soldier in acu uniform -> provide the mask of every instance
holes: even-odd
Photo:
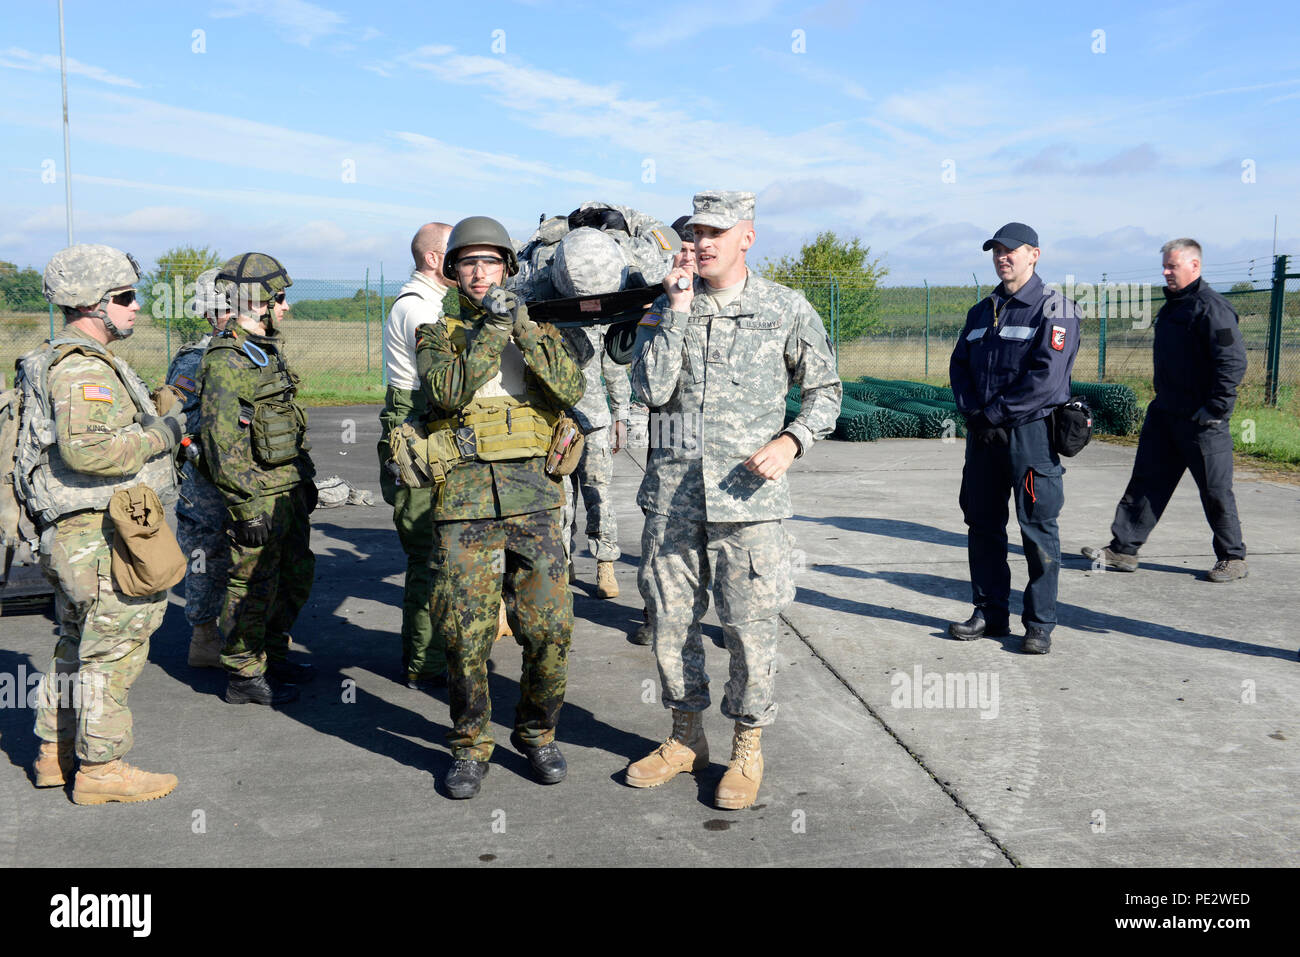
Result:
[[[711,582],[731,662],[721,712],[735,721],[730,764],[715,793],[716,806],[733,810],[754,804],[762,778],[761,730],[775,720],[774,679],[779,614],[794,599],[789,538],[780,521],[792,514],[785,470],[834,428],[843,392],[822,321],[801,294],[749,272],[744,257],[753,242],[754,194],[716,191],[696,194],[691,219],[698,273],[693,282],[686,267],[676,265],[663,281],[666,290],[642,319],[632,371],[632,391],[674,429],[651,428],[670,441],[652,442],[637,502],[646,514],[638,585],[647,606],[665,707],[673,709],[672,731],[663,745],[627,768],[626,782],[633,787],[659,786],[683,770],[699,771],[709,764],[700,713],[710,705],[700,622],[708,606]],[[783,430],[784,398],[792,382],[801,385],[804,407]]]
[[[139,306],[133,286],[141,273],[133,257],[105,245],[75,245],[54,255],[43,274],[46,299],[63,308],[66,324],[62,337],[52,340],[42,404],[53,422],[54,443],[43,450],[23,497],[28,510],[41,524],[41,568],[55,587],[59,634],[51,669],[42,682],[34,729],[42,742],[34,770],[37,787],[62,786],[79,758],[72,798],[78,804],[145,801],[164,796],[177,787],[177,776],[144,772],[123,760],[134,742],[127,694],[147,661],[150,636],[162,622],[166,608],[166,592],[143,597],[126,597],[111,577],[111,553],[116,531],[106,511],[114,491],[146,483],[168,504],[175,498],[174,468],[169,455],[183,435],[185,418],[177,412],[160,418],[146,388],[129,366],[105,347],[130,335]]]
[[[225,502],[221,494],[190,459],[183,465],[181,489],[176,509],[178,542],[189,563],[184,583],[186,603],[185,615],[193,630],[188,655],[188,665],[199,668],[220,668],[221,639],[217,623],[225,593],[229,567],[229,540],[225,531]],[[214,335],[209,334],[179,349],[167,372],[167,382],[184,397],[183,411],[192,430],[198,432],[202,358]],[[230,315],[230,304],[225,294],[217,290],[215,284],[219,269],[211,268],[196,278],[195,309],[208,321],[216,335],[222,335]],[[197,456],[198,447],[196,443],[190,446]]]
[[[224,497],[229,538],[230,576],[218,622],[223,642],[221,661],[229,676],[225,699],[231,703],[281,704],[298,698],[297,686],[313,678],[312,666],[288,661],[289,631],[310,594],[316,562],[309,546],[309,515],[316,503],[315,470],[307,449],[305,410],[294,401],[298,380],[286,363],[280,326],[287,308],[284,290],[293,283],[282,265],[268,254],[248,253],[231,258],[221,269],[215,285],[228,296],[236,317],[233,328],[209,344],[202,365],[200,469]]]
[[[573,615],[560,518],[563,485],[543,469],[552,425],[558,414],[582,398],[583,375],[555,328],[530,321],[522,300],[499,285],[518,268],[513,244],[502,224],[486,217],[471,217],[456,224],[448,243],[443,275],[458,280],[461,312],[417,329],[417,369],[430,403],[430,436],[456,430],[459,463],[448,471],[434,502],[435,532],[431,561],[434,577],[444,576],[449,602],[434,605],[435,625],[446,633],[452,727],[448,735],[455,760],[444,781],[451,798],[470,798],[477,794],[495,744],[490,734],[487,659],[495,639],[503,580],[513,586],[516,617],[515,637],[523,649],[523,669],[511,743],[528,757],[534,776],[543,784],[559,783],[568,769],[553,738],[565,690]]]

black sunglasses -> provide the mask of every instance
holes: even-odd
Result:
[[[277,304],[283,304],[286,300],[286,293],[283,291],[278,291],[273,296],[273,301]]]
[[[119,293],[113,294],[109,297],[113,303],[119,306],[125,307],[129,306],[136,301],[137,293],[135,289],[129,289]]]

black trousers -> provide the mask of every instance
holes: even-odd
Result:
[[[1217,426],[1204,426],[1149,406],[1141,432],[1132,475],[1116,511],[1112,529],[1111,551],[1135,556],[1160,519],[1184,472],[1190,471],[1199,491],[1203,509],[1213,533],[1213,549],[1218,560],[1245,559],[1246,553],[1232,487],[1233,449],[1228,420]]]
[[[1060,561],[1058,518],[1064,503],[1063,476],[1065,471],[1050,443],[1047,418],[1012,428],[1008,447],[992,447],[968,440],[959,502],[968,528],[968,553],[973,605],[982,610],[987,621],[994,622],[1008,618],[1010,588],[1007,525],[1009,519],[1008,500],[1013,497],[1029,574],[1024,597],[1022,621],[1025,626],[1039,626],[1050,634],[1057,621],[1056,608]]]

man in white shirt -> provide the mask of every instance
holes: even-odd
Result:
[[[432,544],[432,489],[400,487],[386,467],[390,452],[388,439],[391,430],[409,418],[424,419],[428,405],[416,373],[416,328],[434,322],[443,314],[443,300],[455,286],[443,278],[442,264],[451,225],[436,222],[423,225],[412,239],[411,248],[415,266],[410,278],[395,297],[383,330],[383,349],[388,381],[384,408],[380,416],[381,438],[378,445],[381,490],[384,500],[394,507],[394,522],[408,561],[403,603],[402,656],[407,685],[413,688],[446,687],[445,636],[435,634],[429,610],[433,584],[428,559]]]

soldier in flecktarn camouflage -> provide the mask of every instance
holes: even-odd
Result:
[[[144,772],[123,760],[134,744],[128,694],[147,661],[150,635],[163,623],[167,593],[131,598],[119,591],[110,572],[115,530],[106,510],[115,491],[146,483],[166,505],[175,501],[175,473],[170,454],[182,437],[186,419],[178,411],[160,417],[143,381],[107,347],[131,335],[139,305],[133,286],[141,272],[132,256],[107,246],[82,244],[67,248],[51,258],[44,275],[45,298],[64,310],[65,330],[45,348],[54,350],[44,378],[43,400],[53,424],[54,444],[44,449],[24,503],[30,514],[42,516],[41,569],[55,587],[59,635],[50,672],[42,680],[36,715],[36,733],[42,742],[34,770],[37,787],[63,786],[79,758],[72,797],[77,804],[147,801],[167,795],[178,785],[176,775]]]
[[[282,704],[298,698],[297,686],[313,678],[313,666],[289,661],[290,629],[309,596],[316,562],[310,548],[310,513],[316,505],[315,472],[306,435],[306,411],[294,400],[299,381],[285,360],[281,326],[288,307],[285,290],[293,282],[279,261],[263,253],[246,253],[229,260],[219,271],[215,287],[227,296],[235,316],[225,335],[212,339],[201,365],[200,470],[222,494],[229,537],[229,578],[218,622],[223,644],[220,661],[229,675],[225,698],[230,703]]]
[[[761,730],[777,717],[774,689],[779,614],[794,600],[790,539],[781,522],[792,514],[786,470],[834,428],[843,392],[823,322],[801,294],[749,272],[744,257],[753,243],[754,194],[713,190],[696,194],[691,220],[698,274],[676,265],[663,282],[665,291],[641,320],[632,372],[632,392],[652,409],[647,469],[636,500],[645,513],[638,584],[647,607],[665,706],[673,710],[673,729],[664,744],[627,768],[626,782],[633,787],[659,786],[683,770],[701,771],[709,761],[700,713],[710,705],[700,622],[708,606],[711,579],[731,663],[721,710],[735,722],[730,763],[714,794],[717,807],[736,810],[754,804],[762,780]],[[800,384],[804,401],[799,415],[783,429],[784,399],[791,384]]]
[[[182,468],[182,481],[176,508],[178,542],[188,562],[184,584],[186,619],[193,628],[187,662],[192,667],[221,668],[220,656],[222,643],[217,624],[229,574],[229,540],[226,533],[226,506],[222,494],[204,475],[194,460],[200,453],[195,436],[191,435],[193,458],[187,458]],[[200,415],[201,363],[213,333],[180,347],[168,368],[166,380],[184,399],[183,410],[192,432],[197,434]],[[223,333],[231,312],[228,298],[215,285],[219,269],[214,267],[199,274],[195,281],[194,307],[218,336]]]
[[[522,300],[500,286],[518,268],[513,244],[503,226],[488,217],[471,217],[456,224],[447,246],[443,274],[459,282],[461,312],[417,329],[417,371],[430,403],[429,434],[455,428],[462,461],[448,470],[434,502],[434,546],[431,559],[435,581],[444,575],[445,589],[434,589],[433,618],[446,635],[452,729],[447,733],[455,761],[443,781],[451,798],[471,798],[478,793],[495,745],[490,732],[487,660],[497,634],[498,610],[504,583],[511,584],[514,597],[514,636],[523,648],[523,669],[511,743],[528,758],[534,777],[543,784],[560,783],[568,770],[554,738],[565,691],[573,615],[560,518],[563,484],[544,470],[551,422],[582,397],[583,375],[555,327],[533,323]]]

